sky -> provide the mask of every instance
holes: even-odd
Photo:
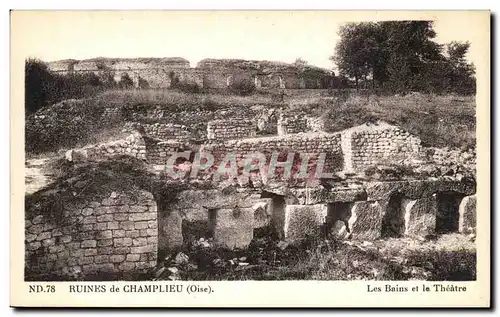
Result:
[[[462,11],[448,12],[404,12],[392,11],[388,12],[324,11],[16,11],[11,14],[12,40],[18,40],[22,50],[28,57],[36,57],[46,61],[65,59],[83,59],[97,57],[183,57],[189,60],[193,68],[199,60],[206,58],[232,58],[279,61],[292,63],[296,58],[301,58],[310,64],[330,69],[334,67],[329,58],[333,53],[335,45],[339,39],[338,32],[340,26],[348,22],[372,21],[398,19],[420,19],[433,20],[438,43],[446,43],[454,40],[472,42],[468,58],[472,63],[484,54],[475,46],[478,39],[475,35],[482,19],[479,15]]]

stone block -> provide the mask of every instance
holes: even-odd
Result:
[[[97,222],[108,222],[113,221],[114,217],[113,218],[113,214],[106,214],[98,216],[97,217]]]
[[[110,256],[110,262],[115,263],[119,263],[124,261],[126,257],[125,255],[114,255]]]
[[[113,239],[105,239],[101,240],[98,240],[97,242],[97,246],[102,247],[110,246],[113,245]]]
[[[99,255],[110,255],[114,253],[115,249],[115,248],[111,246],[107,246],[105,247],[101,247],[97,249]]]
[[[133,262],[123,262],[118,266],[118,270],[122,271],[123,272],[129,272],[134,270],[135,268],[135,263]]]
[[[140,257],[140,254],[128,254],[126,257],[126,261],[130,262],[134,262],[139,261]]]
[[[128,220],[129,215],[126,213],[118,213],[114,214],[114,220],[119,221],[124,221]]]
[[[116,247],[120,247],[131,246],[132,244],[132,238],[128,238],[126,237],[124,238],[115,238],[113,239],[115,248]]]
[[[132,221],[123,221],[119,223],[120,230],[121,229],[127,230],[131,230],[135,229],[135,223]]]
[[[162,229],[163,233],[162,235],[163,241],[162,241],[166,248],[174,248],[182,246],[183,242],[182,227],[182,219],[180,215],[177,211],[172,211],[166,218]]]
[[[125,237],[125,235],[126,231],[124,230],[113,230],[113,237],[116,238]]]
[[[214,236],[214,241],[219,245],[232,249],[242,249],[247,248],[253,238],[253,228],[254,214],[252,208],[240,208],[236,207],[233,209],[218,209],[216,213],[213,236]]]
[[[405,235],[410,236],[424,236],[435,233],[436,225],[437,202],[435,197],[431,196],[414,200],[408,199],[402,199],[401,207],[404,213],[405,223]]]
[[[125,231],[125,236],[128,237],[132,238],[139,237],[140,235],[140,231],[138,230],[127,230],[129,231]]]
[[[91,249],[86,249],[82,251],[84,251],[84,255],[85,257],[97,255],[98,254],[97,249],[93,248]]]
[[[32,242],[28,243],[27,248],[27,250],[32,251],[39,249],[41,247],[41,243],[37,241]]]
[[[97,241],[95,240],[84,240],[83,242],[82,240],[81,247],[84,248],[95,248],[97,245]]]
[[[110,256],[106,255],[98,255],[94,257],[94,263],[98,263],[96,264],[103,263],[108,263],[110,259]]]
[[[35,240],[37,237],[37,235],[35,234],[26,233],[25,236],[25,238],[26,242],[30,242]]]
[[[81,265],[85,266],[86,265],[92,264],[94,261],[94,257],[90,256],[91,257],[84,257],[79,259],[78,264]]]
[[[60,237],[60,242],[63,243],[68,243],[72,241],[72,236],[68,235],[65,235]]]
[[[156,219],[157,215],[156,213],[144,212],[142,213],[133,213],[129,215],[129,220],[134,221],[143,221],[152,220]]]
[[[119,229],[119,222],[117,221],[111,221],[107,223],[107,228],[110,229]]]
[[[87,216],[83,218],[83,224],[92,224],[96,223],[96,216]]]
[[[130,253],[130,248],[132,247],[115,247],[113,251],[114,254],[126,254]]]
[[[381,237],[383,213],[384,214],[383,208],[386,204],[375,201],[355,202],[352,207],[351,212],[351,216],[348,221],[350,234],[351,234],[352,238],[362,240],[374,240]]]
[[[48,239],[42,240],[42,245],[45,246],[50,246],[55,245],[55,238],[52,238]]]
[[[459,206],[459,232],[464,233],[476,233],[476,211],[477,199],[475,194],[471,196],[467,196],[463,198]]]
[[[98,240],[109,239],[113,238],[113,234],[111,230],[106,230],[104,231],[100,231],[96,233],[96,239]]]
[[[132,247],[131,246],[130,251],[132,254],[145,253],[152,252],[156,252],[156,246],[154,245],[145,245],[147,246]]]
[[[270,225],[272,220],[272,199],[268,198],[263,198],[256,202],[252,207],[254,214],[254,228],[260,228],[265,227]]]
[[[42,232],[37,236],[36,240],[39,241],[51,238],[51,232]]]
[[[287,205],[285,208],[284,236],[286,241],[292,243],[300,242],[308,236],[317,236],[321,234],[321,227],[326,223],[327,207],[325,204],[317,204],[315,205]]]

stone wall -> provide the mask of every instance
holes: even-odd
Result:
[[[122,154],[131,156],[139,159],[146,160],[146,145],[143,137],[138,132],[134,132],[124,139],[93,145],[78,149],[68,150],[65,155],[67,160],[75,162],[96,159],[98,159],[102,157],[118,155]]]
[[[106,122],[113,121],[119,121],[124,119],[124,116],[121,108],[119,107],[107,107],[103,109],[103,111],[101,117],[103,121],[108,121]]]
[[[124,129],[128,131],[133,131],[144,130],[142,131],[147,137],[155,138],[161,140],[174,140],[180,142],[187,142],[191,139],[191,134],[187,127],[183,125],[178,124],[164,123],[158,123],[150,124],[134,122],[128,122],[124,125]]]
[[[308,121],[306,117],[298,115],[294,116],[287,116],[280,114],[277,125],[278,135],[282,135],[300,133],[310,131],[308,127]]]
[[[249,190],[228,192],[222,189],[198,190],[187,190],[178,194],[175,202],[167,207],[167,211],[159,217],[160,237],[160,249],[176,248],[187,242],[201,238],[212,239],[218,245],[229,248],[243,248],[247,247],[259,228],[270,226],[284,239],[290,243],[298,243],[309,236],[319,236],[329,233],[341,238],[348,238],[360,240],[372,240],[384,237],[422,237],[439,233],[438,217],[454,219],[451,232],[475,233],[476,209],[475,186],[457,181],[439,179],[423,181],[370,182],[361,185],[327,189],[323,187],[303,188],[292,188],[276,187],[276,194],[271,187],[264,187],[258,190]],[[457,203],[449,204],[450,200]]]
[[[235,139],[242,139],[250,137],[254,137],[256,134],[256,122],[249,121],[242,118],[237,118],[229,120],[215,120],[208,122],[207,131],[207,137],[209,140],[213,140],[217,141]]]
[[[125,72],[133,80],[136,88],[172,88],[172,78],[177,78],[180,82],[196,84],[199,88],[225,89],[234,77],[246,77],[253,80],[258,88],[267,89],[281,89],[328,88],[325,84],[327,78],[332,77],[328,71],[308,66],[303,70],[299,70],[295,65],[262,61],[241,61],[241,63],[229,63],[225,60],[214,60],[212,64],[205,62],[199,63],[197,67],[191,68],[189,62],[182,58],[140,58],[132,59],[122,58],[118,59],[110,58],[98,58],[85,60],[62,60],[48,63],[50,69],[61,74],[80,73],[92,73],[104,78],[111,75],[118,83]]]
[[[149,164],[158,165],[166,165],[168,159],[172,154],[186,150],[185,144],[183,142],[179,142],[175,140],[159,141],[145,137],[146,145],[146,159]]]
[[[421,140],[398,127],[383,123],[367,124],[348,129],[342,132],[342,146],[347,170],[352,170],[361,171],[372,166],[381,164],[381,165],[394,163],[398,161],[420,157],[421,149]]]
[[[278,155],[278,161],[283,162],[288,160],[288,155],[292,155],[292,173],[297,172],[300,165],[301,159],[300,154],[306,154],[310,155],[309,161],[310,166],[315,166],[321,153],[325,154],[323,173],[329,173],[342,170],[343,166],[343,158],[341,148],[341,139],[340,134],[320,133],[304,133],[279,136],[262,137],[250,139],[230,140],[202,145],[200,149],[201,153],[205,151],[211,153],[214,157],[215,162],[213,166],[217,168],[224,158],[225,160],[228,153],[235,153],[238,166],[242,167],[246,155],[258,152],[266,156],[268,166],[273,154]],[[283,175],[283,170],[278,170],[276,174],[278,178]],[[307,170],[309,176],[312,176],[313,171],[309,167]]]
[[[64,219],[56,221],[44,214],[35,215],[27,218],[25,222],[25,258],[26,278],[35,280],[59,276],[65,279],[86,279],[94,277],[106,278],[110,276],[123,277],[125,273],[134,273],[147,272],[155,267],[157,263],[158,234],[157,223],[157,207],[151,193],[140,191],[133,193],[119,193],[113,192],[110,196],[98,201],[89,201],[72,205],[64,205],[62,215]]]

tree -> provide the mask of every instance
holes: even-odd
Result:
[[[339,34],[342,39],[336,44],[335,53],[331,58],[337,65],[340,75],[353,79],[357,89],[361,78],[366,79],[370,75],[373,79],[374,69],[379,63],[378,59],[381,57],[381,47],[378,41],[378,26],[374,23],[350,23],[340,28]]]
[[[47,65],[38,59],[27,59],[25,62],[25,109],[26,113],[34,112],[45,104],[50,95],[50,86],[53,81],[53,77],[49,70]]]
[[[308,62],[299,57],[299,58],[296,59],[293,64],[297,69],[302,70],[308,65]]]
[[[436,36],[431,21],[386,21],[375,23],[349,23],[341,27],[339,31],[340,39],[335,48],[334,54],[331,58],[337,65],[340,75],[354,81],[357,89],[362,82],[365,86],[369,80],[372,88],[382,88],[393,92],[424,91],[441,92],[453,90],[453,85],[463,86],[462,91],[470,91],[470,87],[475,85],[473,65],[466,62],[465,56],[469,48],[469,43],[452,42],[446,46],[447,51],[443,53],[443,46],[433,41]]]

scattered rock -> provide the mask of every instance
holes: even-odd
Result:
[[[155,274],[156,278],[158,278],[164,273],[166,269],[165,267],[161,267],[161,268],[157,270]]]
[[[179,252],[181,253],[178,253],[175,259],[175,263],[179,265],[187,264],[189,260],[189,258],[185,253]]]
[[[278,242],[277,247],[281,249],[282,250],[283,250],[287,248],[289,244],[287,242],[283,241],[279,241],[279,244]]]

